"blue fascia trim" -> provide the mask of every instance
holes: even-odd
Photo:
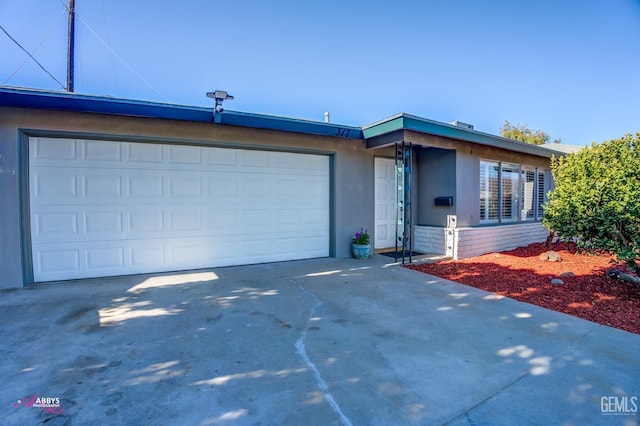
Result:
[[[538,146],[493,135],[448,124],[430,120],[404,113],[401,113],[363,128],[363,133],[365,138],[370,138],[398,130],[409,130],[458,140],[465,141],[522,153],[526,153],[549,158],[553,155],[546,149]]]
[[[212,109],[130,100],[116,98],[92,96],[72,93],[40,91],[38,90],[6,88],[2,87],[0,91],[0,105],[19,107],[82,112],[97,113],[180,120],[204,122],[213,122]]]
[[[496,147],[503,149],[546,157],[551,157],[553,151],[528,144],[473,130],[464,129],[456,126],[402,113],[361,128],[357,127],[299,119],[233,111],[226,111],[221,115],[216,116],[215,123],[252,128],[266,129],[360,140],[366,139],[399,130],[408,130]],[[100,96],[22,88],[0,87],[0,106],[7,106],[132,116],[209,123],[214,123],[213,108],[199,107],[144,101],[138,101]]]
[[[404,115],[404,128],[408,130],[412,130],[435,135],[484,145],[522,153],[525,153],[548,158],[552,157],[552,153],[545,149],[538,146],[493,135],[473,130],[461,128],[457,126],[432,121],[409,115]]]
[[[209,123],[214,123],[213,108],[189,106],[97,96],[19,88],[0,87],[0,105],[5,106],[94,113],[152,118]],[[329,123],[232,111],[227,111],[216,117],[219,123],[229,125],[285,131],[355,139],[363,139],[362,131],[359,127],[345,126]]]
[[[363,135],[362,130],[358,127],[341,125],[333,123],[316,122],[308,120],[290,118],[286,117],[269,116],[258,114],[234,111],[225,111],[220,117],[221,123],[223,124],[256,128],[277,130],[300,133],[306,133],[334,137],[341,137],[349,139],[363,139]]]

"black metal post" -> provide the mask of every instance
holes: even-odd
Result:
[[[75,60],[74,56],[75,46],[75,0],[70,0],[68,9],[69,13],[68,24],[68,37],[67,60],[67,92],[74,92],[74,64]]]

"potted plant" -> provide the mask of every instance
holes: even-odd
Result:
[[[358,259],[368,259],[370,252],[370,237],[367,229],[361,228],[360,232],[356,232],[352,240],[352,252],[354,257]]]

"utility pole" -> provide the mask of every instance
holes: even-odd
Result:
[[[68,38],[67,61],[67,92],[74,92],[74,61],[75,39],[75,0],[69,0],[69,5],[68,9],[69,13],[68,24]]]

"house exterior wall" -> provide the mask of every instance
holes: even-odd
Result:
[[[480,166],[480,162],[479,158],[467,152],[461,150],[457,152],[455,169],[456,171],[456,198],[458,201],[458,207],[456,213],[458,226],[473,226],[479,224],[480,196],[480,179],[479,174]]]
[[[447,231],[454,233],[452,253],[452,259],[462,259],[492,252],[509,250],[535,243],[543,242],[549,234],[549,231],[545,229],[541,222],[531,222],[518,224],[486,227],[466,228],[458,228]]]
[[[414,231],[415,239],[414,249],[419,252],[425,253],[446,254],[455,260],[472,257],[492,252],[508,250],[527,245],[544,241],[550,232],[539,222],[528,222],[516,224],[481,227],[444,228],[438,227],[417,226]]]
[[[24,270],[25,258],[29,253],[28,235],[22,234],[28,226],[28,167],[26,154],[26,140],[28,135],[71,137],[102,138],[113,140],[139,141],[289,151],[331,155],[331,198],[330,255],[337,257],[350,257],[350,241],[354,232],[362,226],[373,230],[374,218],[374,154],[393,156],[393,148],[367,151],[364,141],[289,132],[204,123],[122,116],[6,107],[0,107],[0,216],[0,271],[0,288],[20,287],[28,284]]]
[[[549,159],[529,154],[515,152],[463,141],[406,130],[404,136],[405,140],[422,146],[419,155],[421,159],[419,166],[426,166],[430,169],[424,172],[421,168],[417,173],[421,176],[418,181],[418,185],[422,188],[429,185],[429,177],[437,182],[442,182],[444,177],[448,176],[452,169],[455,171],[455,185],[454,208],[449,210],[455,211],[458,219],[458,227],[470,227],[480,225],[480,160],[489,160],[506,162],[536,167],[546,170],[546,181],[551,183],[550,166]],[[436,207],[428,200],[422,200],[417,225],[446,226],[446,216],[453,213],[437,212],[442,207]],[[455,163],[451,165],[450,161],[431,161],[422,157],[427,153],[436,153],[436,160],[441,149],[455,152]],[[440,148],[440,151],[430,151],[429,148]],[[442,155],[454,156],[450,153]],[[547,189],[553,189],[550,184]]]
[[[421,253],[430,254],[445,254],[446,252],[445,240],[446,234],[446,229],[442,227],[432,226],[419,226],[414,227],[414,250]]]
[[[447,215],[456,214],[457,204],[462,201],[456,193],[456,150],[446,150],[435,148],[417,148],[417,166],[418,206],[417,225],[440,226],[446,224]],[[452,196],[454,200],[454,205],[450,207],[434,205],[434,199],[440,196]]]
[[[490,252],[507,250],[545,240],[549,233],[540,222],[520,222],[490,226],[480,226],[480,160],[488,160],[506,162],[540,168],[545,171],[546,186],[545,191],[551,190],[553,186],[550,171],[549,159],[530,154],[509,151],[493,147],[411,131],[405,131],[404,139],[422,147],[418,148],[418,185],[420,189],[420,198],[418,224],[414,229],[414,250],[424,253],[446,254],[455,259],[472,257]],[[440,193],[453,188],[454,193],[454,206],[450,208],[435,207],[433,203],[434,196],[451,194]],[[447,217],[451,214],[455,214],[457,219],[457,228],[447,228]]]

